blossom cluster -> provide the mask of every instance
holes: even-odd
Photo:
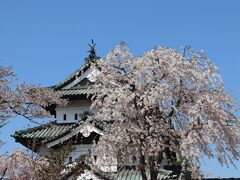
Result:
[[[100,59],[96,67],[98,70],[94,87],[97,93],[92,97],[93,102],[92,107],[98,109],[96,115],[90,119],[94,121],[99,121],[105,124],[104,135],[100,140],[98,148],[100,153],[107,154],[111,151],[121,156],[122,159],[127,158],[131,155],[134,154],[142,166],[151,166],[151,160],[154,159],[154,163],[160,164],[164,158],[170,162],[174,161],[187,163],[191,166],[199,164],[201,158],[206,154],[210,159],[216,155],[213,152],[215,148],[219,162],[226,165],[231,164],[240,157],[240,124],[236,114],[236,103],[232,97],[224,91],[224,84],[217,68],[202,51],[198,53],[189,48],[188,51],[188,56],[172,48],[158,47],[147,52],[143,55],[138,57],[133,56],[125,45],[120,45],[107,55],[106,59]]]

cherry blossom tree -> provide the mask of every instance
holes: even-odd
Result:
[[[15,76],[11,67],[0,66],[0,127],[5,125],[7,119],[14,117],[18,115],[22,116],[32,121],[36,118],[42,118],[49,117],[49,112],[45,108],[52,104],[66,105],[66,100],[61,99],[60,95],[52,90],[45,88],[43,88],[38,85],[29,85],[25,83],[18,84],[16,88],[12,88],[13,84],[16,80],[16,76]]]
[[[71,171],[71,175],[76,178],[84,172],[85,167],[83,163],[79,161],[79,163],[75,162],[72,164],[66,164],[66,159],[70,153],[74,148],[70,142],[61,147],[61,149],[55,151],[44,157],[30,151],[29,152],[25,152],[19,149],[14,150],[10,155],[0,155],[0,180],[5,178],[13,180],[23,179],[24,180],[32,180],[61,179],[66,179],[67,176]]]
[[[8,119],[18,116],[22,116],[31,121],[38,123],[34,119],[50,117],[49,112],[45,109],[49,106],[53,104],[58,104],[63,106],[68,102],[60,97],[61,96],[52,90],[45,88],[43,88],[38,85],[27,85],[26,83],[22,83],[13,88],[15,86],[12,84],[16,83],[16,78],[11,67],[0,66],[0,130],[7,123]],[[16,150],[9,157],[8,155],[0,157],[0,174],[3,178],[5,174],[12,179],[19,179],[21,176],[21,179],[38,179],[32,174],[37,172],[32,170],[35,168],[40,168],[40,162],[35,160],[28,156],[22,151]],[[1,145],[4,141],[0,141]]]
[[[20,149],[16,149],[10,154],[12,155],[4,155],[0,156],[0,179],[4,179],[5,178],[13,180],[23,179],[24,180],[33,179],[31,180],[36,180],[38,179],[37,172],[49,163],[47,161],[45,158],[40,158],[34,159]]]
[[[88,119],[94,122],[100,122],[105,123],[104,130],[104,134],[100,139],[98,146],[98,152],[104,154],[111,152],[120,155],[123,159],[132,155],[136,156],[139,168],[143,179],[147,180],[146,171],[150,170],[151,180],[156,180],[159,167],[164,158],[170,163],[174,161],[181,163],[182,171],[178,179],[183,179],[185,175],[188,166],[193,167],[199,166],[201,158],[204,156],[211,158],[217,157],[218,161],[223,165],[234,164],[234,160],[238,160],[240,156],[240,123],[236,115],[237,108],[235,100],[227,93],[224,90],[224,85],[218,70],[216,66],[210,61],[202,50],[198,53],[194,51],[189,47],[185,49],[183,53],[171,48],[157,47],[138,57],[134,57],[129,51],[126,45],[121,44],[108,54],[106,58],[98,61],[96,68],[98,72],[94,86],[97,92],[92,98],[93,101],[92,108],[98,108],[96,115]]]

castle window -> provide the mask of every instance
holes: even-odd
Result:
[[[136,160],[137,162],[136,156],[132,156],[132,163],[136,163]]]
[[[96,163],[97,160],[97,155],[94,155],[94,159]]]
[[[63,114],[63,119],[65,122],[66,118],[66,114]]]
[[[72,162],[72,157],[69,157],[69,164],[73,163]]]
[[[78,114],[75,114],[75,120],[78,120]]]

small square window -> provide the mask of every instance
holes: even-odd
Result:
[[[66,114],[63,114],[63,119],[65,122],[66,118]]]
[[[78,114],[75,114],[75,120],[78,120]]]

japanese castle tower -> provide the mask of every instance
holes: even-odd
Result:
[[[62,98],[68,99],[70,103],[64,107],[59,106],[54,104],[46,109],[56,118],[55,122],[23,130],[17,131],[12,135],[15,139],[15,141],[21,143],[22,145],[43,156],[47,155],[57,150],[69,141],[73,142],[74,150],[71,152],[66,160],[66,163],[71,163],[75,161],[80,157],[89,154],[91,148],[96,145],[99,139],[103,134],[103,129],[99,126],[95,126],[88,124],[81,123],[86,115],[87,114],[94,114],[94,110],[90,110],[91,103],[90,99],[95,90],[88,87],[88,85],[94,83],[93,75],[95,70],[92,64],[97,62],[99,58],[95,52],[95,44],[91,45],[90,53],[84,65],[64,80],[56,85],[49,87],[62,95]],[[132,178],[137,180],[141,180],[140,172],[136,170],[123,170],[122,167],[120,173],[117,158],[114,164],[109,164],[96,155],[94,155],[95,163],[102,172],[111,174],[108,179],[116,179],[120,180],[125,179],[130,176],[129,180]],[[164,171],[159,172],[159,179],[167,179],[171,173],[171,171]],[[131,165],[137,162],[126,162]]]

